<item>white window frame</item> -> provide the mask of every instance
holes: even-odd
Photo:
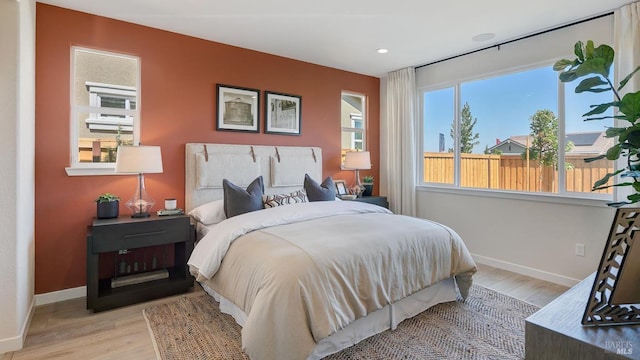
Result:
[[[101,108],[102,98],[106,96],[122,99],[124,99],[125,103],[124,110],[131,110],[131,100],[136,98],[136,87],[101,83],[86,81],[85,85],[89,94],[89,101],[90,107]],[[122,132],[133,133],[133,123],[135,116],[127,113],[122,117],[111,116],[97,112],[91,112],[85,122],[87,126],[90,130],[100,130],[117,131],[119,127]],[[113,115],[113,108],[109,108],[109,114]]]
[[[356,143],[362,143],[362,151],[366,151],[365,143],[366,145],[365,136],[365,125],[364,121],[363,116],[359,114],[352,113],[350,114],[351,122],[351,129],[353,129],[351,136],[351,143],[350,145],[352,149],[357,149]],[[363,127],[359,128],[355,125],[357,121],[362,122],[362,126]],[[356,139],[356,134],[358,133],[362,134],[362,139]]]
[[[141,62],[139,57],[117,53],[76,46],[71,46],[70,51],[70,143],[70,166],[64,168],[68,176],[109,175],[115,175],[115,163],[81,163],[79,159],[79,152],[78,113],[90,113],[89,117],[85,121],[90,128],[99,129],[117,130],[119,123],[124,128],[125,132],[133,132],[133,144],[138,144],[140,140],[141,79]],[[90,106],[77,105],[75,99],[76,90],[75,67],[75,52],[86,52],[135,60],[137,64],[137,87],[113,85],[94,82],[88,82],[84,84],[90,92]],[[136,97],[136,109],[129,109],[106,108],[100,107],[99,94],[117,95],[129,98]],[[123,115],[125,118],[104,116],[104,113],[115,115]]]
[[[573,46],[577,40],[592,40],[597,44],[612,44],[614,39],[613,28],[613,16],[611,15],[565,27],[537,36],[529,36],[497,46],[488,47],[482,50],[421,66],[416,67],[416,88],[421,95],[423,90],[435,90],[439,88],[455,86],[455,82],[470,81],[540,66],[546,66],[560,59],[574,59]],[[524,193],[493,190],[481,190],[457,187],[445,184],[426,184],[422,182],[423,165],[422,161],[418,161],[415,181],[419,191],[436,192],[467,196],[478,196],[492,198],[503,198],[565,204],[576,204],[588,206],[606,207],[607,199],[593,199],[599,194],[574,193],[569,196],[549,193]],[[417,126],[421,128],[424,121],[422,111],[420,112]],[[416,151],[422,153],[422,140],[416,144]],[[614,199],[617,199],[618,190],[614,188]],[[421,111],[424,105],[420,96]],[[422,138],[422,127],[419,134]],[[591,198],[584,198],[585,194]]]
[[[351,139],[350,144],[352,149],[355,149],[355,143],[361,141],[356,139],[355,138],[355,133],[362,133],[362,151],[367,151],[367,117],[366,110],[367,102],[366,104],[367,99],[366,95],[354,92],[342,91],[341,94],[341,102],[344,95],[358,97],[362,99],[362,105],[361,114],[354,113],[350,113],[351,123],[351,127],[341,127],[341,132],[351,132]],[[354,125],[356,121],[362,121],[362,128],[358,128]]]
[[[558,80],[558,115],[559,128],[558,145],[559,149],[558,166],[558,183],[563,185],[562,189],[558,188],[558,193],[514,191],[495,189],[469,188],[460,186],[461,167],[459,143],[459,131],[462,103],[461,105],[460,86],[464,83],[504,76],[525,71],[530,71],[544,67],[552,66],[557,59],[550,62],[539,62],[516,68],[506,69],[502,71],[461,78],[454,81],[445,82],[431,86],[418,88],[419,103],[420,109],[420,140],[417,146],[418,150],[417,179],[418,188],[427,189],[431,191],[463,193],[476,196],[501,197],[514,199],[529,200],[598,206],[602,206],[613,200],[614,195],[582,192],[566,192],[566,177],[564,143],[565,124],[565,84]],[[424,93],[440,90],[453,87],[454,93],[454,130],[456,134],[454,141],[454,184],[436,183],[428,183],[424,181],[424,163],[423,159],[424,149],[423,129],[424,125]]]

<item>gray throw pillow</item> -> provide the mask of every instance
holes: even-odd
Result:
[[[310,202],[319,201],[335,201],[336,197],[336,191],[335,184],[332,178],[328,176],[320,185],[315,181],[307,174],[305,174],[304,184],[304,188],[307,194],[307,196]]]
[[[248,186],[246,190],[235,185],[226,179],[223,179],[224,207],[226,218],[228,218],[245,213],[263,209],[262,197],[264,192],[263,177],[259,176]]]

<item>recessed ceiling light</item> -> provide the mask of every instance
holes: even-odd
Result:
[[[381,48],[377,50],[378,53],[383,54],[388,53],[388,50],[384,48]]]
[[[472,37],[472,40],[475,41],[479,42],[486,41],[493,39],[496,35],[493,33],[481,33],[483,34],[479,34]]]

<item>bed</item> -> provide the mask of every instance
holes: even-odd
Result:
[[[302,190],[305,173],[318,181],[322,180],[322,152],[320,148],[189,143],[186,147],[185,208],[198,222],[199,240],[188,262],[190,270],[206,291],[220,303],[220,310],[231,315],[242,328],[242,349],[253,359],[318,359],[346,348],[366,338],[386,330],[438,303],[456,300],[458,293],[466,298],[476,266],[460,237],[451,229],[436,222],[393,214],[382,207],[354,201],[329,201],[289,203],[224,219],[220,212],[223,205],[222,178],[244,188],[258,176],[263,176],[265,200]]]

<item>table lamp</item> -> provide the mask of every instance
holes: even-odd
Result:
[[[117,173],[138,174],[138,185],[132,197],[126,202],[126,206],[132,211],[132,218],[143,218],[149,216],[149,210],[155,205],[155,201],[148,195],[145,189],[144,178],[144,173],[163,173],[163,168],[162,163],[161,150],[159,146],[119,146],[117,152],[115,171]]]
[[[360,181],[359,170],[364,170],[371,169],[370,151],[354,152],[356,151],[345,152],[345,159],[343,169],[348,170],[355,170],[356,185],[359,197],[364,189]]]

